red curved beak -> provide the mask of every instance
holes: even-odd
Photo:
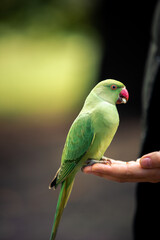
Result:
[[[126,88],[125,87],[123,88],[122,89],[119,95],[118,99],[116,103],[118,104],[125,103],[123,104],[127,103],[127,102],[129,98],[129,94]]]

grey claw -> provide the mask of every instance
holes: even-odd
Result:
[[[100,160],[90,159],[87,160],[86,165],[87,166],[91,166],[97,163],[105,164],[110,165],[111,165],[111,160],[105,157],[102,157]]]
[[[88,159],[86,163],[87,166],[91,166],[95,164],[101,162],[98,160],[92,159]]]
[[[83,173],[83,169],[88,166],[91,166],[95,164],[101,162],[99,160],[89,159],[86,161],[86,164],[82,166],[81,170],[82,170]]]
[[[102,157],[100,160],[90,159],[87,160],[85,165],[83,165],[82,169],[81,167],[82,172],[84,168],[88,166],[92,166],[97,163],[109,165],[111,166],[111,162],[112,164],[111,160],[105,157]]]

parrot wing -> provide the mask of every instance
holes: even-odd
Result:
[[[50,187],[54,187],[56,188],[59,183],[63,182],[66,178],[73,170],[82,158],[85,155],[92,143],[95,135],[94,134],[94,130],[92,126],[91,118],[89,113],[83,113],[85,114],[80,114],[75,120],[70,129],[66,140],[62,155],[62,159],[61,166],[52,182],[51,181]]]

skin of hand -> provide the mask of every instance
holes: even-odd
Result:
[[[121,183],[126,182],[148,182],[155,183],[160,182],[160,151],[155,151],[157,152],[152,152],[145,155],[135,161],[131,161],[127,162],[115,160],[109,158],[110,162],[110,164],[100,164],[98,163],[91,166],[88,166],[83,169],[83,173],[93,174],[100,177],[104,178],[108,180],[119,182]]]

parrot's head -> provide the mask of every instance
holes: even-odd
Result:
[[[93,89],[96,94],[97,95],[105,101],[110,102],[108,103],[116,104],[127,103],[127,102],[129,98],[129,94],[124,84],[118,81],[110,79],[106,79],[108,80],[101,81],[99,84],[98,83],[94,89]]]

